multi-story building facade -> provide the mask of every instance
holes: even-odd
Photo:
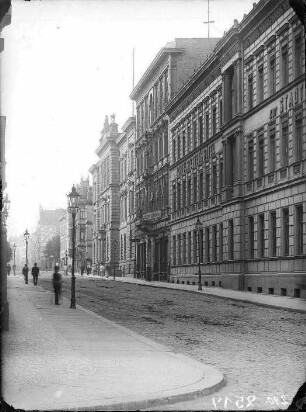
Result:
[[[148,279],[155,278],[166,278],[169,271],[169,256],[168,252],[169,230],[169,212],[168,195],[169,187],[168,117],[165,112],[165,107],[200,64],[212,51],[216,44],[218,39],[177,39],[161,49],[136,86],[130,96],[136,103],[136,156],[137,162],[135,187],[137,220],[134,240],[137,241],[137,276]]]
[[[119,257],[119,267],[122,273],[122,276],[132,276],[135,274],[136,266],[135,268],[136,245],[134,241],[133,234],[135,230],[135,209],[134,205],[135,201],[135,173],[136,169],[135,162],[135,135],[136,131],[135,122],[135,117],[130,117],[125,123],[117,140],[117,145],[119,149],[119,166],[120,186],[119,190],[120,208],[120,216],[119,239],[120,250]]]
[[[76,187],[77,192],[80,196],[79,203],[79,209],[76,215],[76,270],[80,272],[83,267],[84,271],[87,267],[91,267],[92,263],[92,244],[93,228],[92,230],[93,222],[93,212],[92,197],[93,199],[92,187],[89,183],[89,179],[83,180],[82,178],[81,181]]]
[[[90,172],[93,178],[93,267],[94,273],[101,274],[119,274],[119,270],[118,266],[119,260],[119,182],[119,150],[116,142],[119,136],[118,126],[115,122],[115,116],[111,115],[111,123],[109,123],[107,115],[101,135],[99,147],[97,148],[96,153],[99,157],[99,161],[90,168]]]
[[[225,287],[255,292],[306,297],[304,288],[306,260],[305,202],[306,198],[305,79],[304,34],[303,26],[289,6],[289,2],[268,1],[260,0],[238,25],[237,21],[219,42],[211,56],[167,105],[166,111],[170,119],[170,144],[171,162],[170,166],[171,244],[171,282],[197,283],[198,258],[201,266],[204,285]],[[197,229],[196,224],[198,217],[202,224],[202,230]]]

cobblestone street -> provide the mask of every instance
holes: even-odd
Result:
[[[226,377],[227,385],[217,393],[203,398],[174,405],[164,406],[159,409],[194,409],[286,409],[300,385],[305,381],[305,323],[303,314],[269,308],[202,295],[175,290],[157,289],[139,285],[108,281],[98,278],[77,277],[76,285],[77,303],[105,317],[169,347],[219,369]],[[48,289],[52,289],[50,275],[40,276],[39,284]],[[63,293],[66,297],[70,298],[70,278],[64,276]]]

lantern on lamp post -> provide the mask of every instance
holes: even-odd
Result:
[[[200,232],[203,226],[199,218],[198,216],[198,218],[195,225],[197,233],[198,241],[198,290],[202,290],[201,270],[200,261]]]
[[[71,279],[71,303],[70,308],[76,309],[75,284],[75,276],[74,272],[75,262],[75,223],[76,215],[79,209],[78,205],[80,196],[77,192],[75,186],[73,185],[71,193],[68,195],[68,203],[69,201],[68,209],[72,216],[72,256]]]

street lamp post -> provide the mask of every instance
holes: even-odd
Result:
[[[15,256],[16,249],[17,247],[15,243],[14,242],[13,249],[13,263],[14,261],[13,265],[13,269],[14,277],[16,273],[16,269]]]
[[[199,218],[199,216],[196,223],[196,229],[198,237],[198,290],[202,290],[201,269],[200,262],[200,232],[203,226]]]
[[[74,272],[75,260],[75,223],[76,215],[78,211],[79,207],[78,208],[78,203],[80,196],[77,192],[75,186],[73,185],[71,193],[67,195],[69,199],[69,204],[68,209],[72,216],[72,256],[71,279],[71,303],[70,308],[75,309],[76,309],[75,284],[75,276]]]
[[[27,229],[26,230],[24,234],[24,236],[26,244],[26,264],[28,268],[28,249],[29,233]],[[26,283],[25,281],[26,285],[28,283],[28,279],[26,277]]]

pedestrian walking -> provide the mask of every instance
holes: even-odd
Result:
[[[81,267],[81,275],[83,275],[85,271],[85,267],[83,264]]]
[[[28,264],[25,264],[22,270],[23,276],[24,274],[25,284],[28,284],[28,275],[29,269],[27,265]]]
[[[11,266],[8,262],[7,267],[7,271],[8,277],[10,275],[11,267]]]
[[[61,304],[59,303],[60,293],[61,295],[62,278],[61,274],[59,272],[59,266],[55,266],[54,268],[53,279],[53,285],[55,296],[55,304],[57,305]]]
[[[33,277],[33,281],[34,285],[37,285],[38,278],[39,272],[39,266],[38,268],[37,263],[34,263],[34,267],[33,265],[32,270],[31,272]]]

